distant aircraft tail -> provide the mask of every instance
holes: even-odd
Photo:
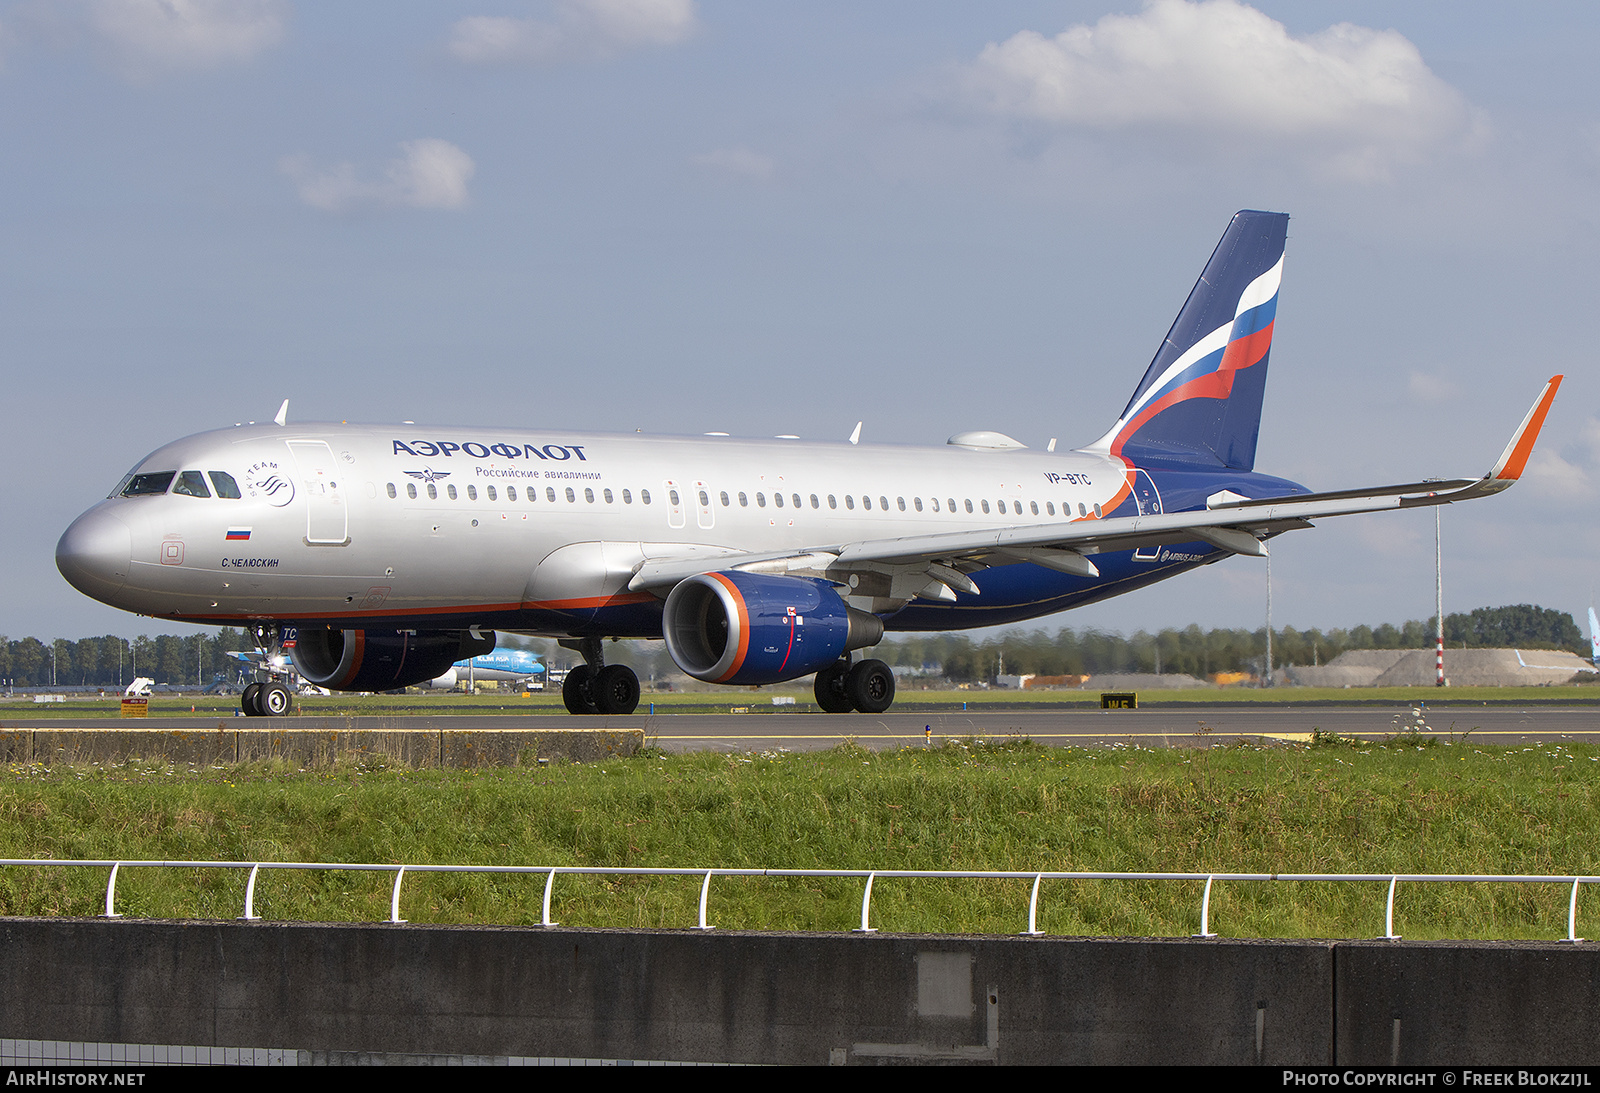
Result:
[[[1591,606],[1588,613],[1591,639],[1591,660],[1600,668],[1600,623],[1597,619],[1595,609]]]
[[[1092,448],[1140,465],[1171,463],[1253,470],[1288,222],[1287,214],[1243,210],[1235,215],[1120,419]]]

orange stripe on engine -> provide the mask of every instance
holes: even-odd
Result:
[[[709,573],[708,576],[722,584],[734,597],[737,604],[739,619],[739,641],[734,659],[728,671],[714,682],[721,683],[733,677],[741,668],[748,651],[750,632],[750,624],[747,607],[742,595],[734,584],[727,577],[720,573]]]

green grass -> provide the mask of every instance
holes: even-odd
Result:
[[[412,771],[351,766],[316,772],[273,767],[213,769],[134,764],[108,768],[9,767],[0,794],[0,856],[21,857],[439,863],[1103,871],[1600,873],[1600,750],[1583,744],[1508,749],[1400,740],[1381,745],[1221,746],[1198,750],[1072,749],[970,742],[881,754],[850,746],[819,754],[645,756],[597,764],[468,771]],[[1385,883],[1218,883],[1212,894],[1211,927],[1226,936],[1367,937],[1382,933]],[[1402,884],[1395,928],[1409,938],[1562,937],[1569,888],[1560,885]],[[1185,936],[1197,930],[1201,883],[1044,882],[1039,927],[1053,934]],[[1025,927],[1029,881],[880,880],[874,885],[873,924],[886,931],[1014,933]],[[710,922],[722,928],[844,930],[858,923],[862,881],[717,878],[711,887]],[[695,923],[699,878],[558,878],[553,915],[568,926],[685,927]],[[414,923],[537,923],[543,877],[407,874],[401,914]],[[378,922],[387,917],[390,874],[266,872],[257,882],[256,910],[267,918]],[[130,916],[234,919],[242,909],[246,872],[143,868],[119,873],[117,909]],[[105,869],[0,868],[0,914],[94,915],[103,908]],[[1580,930],[1600,935],[1600,891],[1580,895]]]

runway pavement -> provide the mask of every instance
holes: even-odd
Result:
[[[120,728],[190,732],[269,728],[336,731],[412,730],[441,732],[602,728],[643,730],[647,743],[671,752],[710,751],[821,750],[852,740],[866,747],[889,748],[972,737],[994,739],[1025,738],[1052,746],[1198,747],[1249,739],[1308,741],[1316,730],[1372,740],[1412,731],[1446,741],[1464,740],[1499,745],[1551,740],[1600,741],[1600,707],[1430,706],[1417,714],[1405,706],[1208,706],[1199,704],[1124,710],[1069,710],[825,715],[793,713],[729,714],[637,714],[627,717],[548,715],[361,716],[351,717],[294,716],[282,719],[178,717],[137,720],[97,719],[0,719],[0,729]]]

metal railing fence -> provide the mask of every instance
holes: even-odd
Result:
[[[1210,904],[1213,882],[1387,882],[1383,940],[1401,940],[1394,930],[1394,904],[1399,883],[1495,883],[1571,885],[1565,942],[1584,941],[1575,934],[1579,886],[1600,883],[1600,876],[1556,875],[1237,873],[1039,871],[878,870],[560,866],[511,866],[432,864],[134,860],[0,859],[0,866],[110,868],[102,917],[112,919],[125,917],[115,911],[116,881],[121,868],[205,868],[249,870],[241,921],[258,921],[254,908],[255,885],[261,870],[393,872],[388,924],[405,924],[400,912],[402,882],[407,873],[477,873],[545,875],[540,926],[559,926],[551,917],[552,896],[557,875],[681,876],[702,878],[696,929],[711,930],[706,914],[713,877],[829,878],[834,879],[864,878],[860,924],[853,932],[867,934],[878,932],[870,924],[870,906],[874,882],[881,879],[1032,880],[1025,936],[1042,936],[1036,921],[1042,881],[1135,881],[1204,882],[1196,938],[1219,936],[1210,930]]]

